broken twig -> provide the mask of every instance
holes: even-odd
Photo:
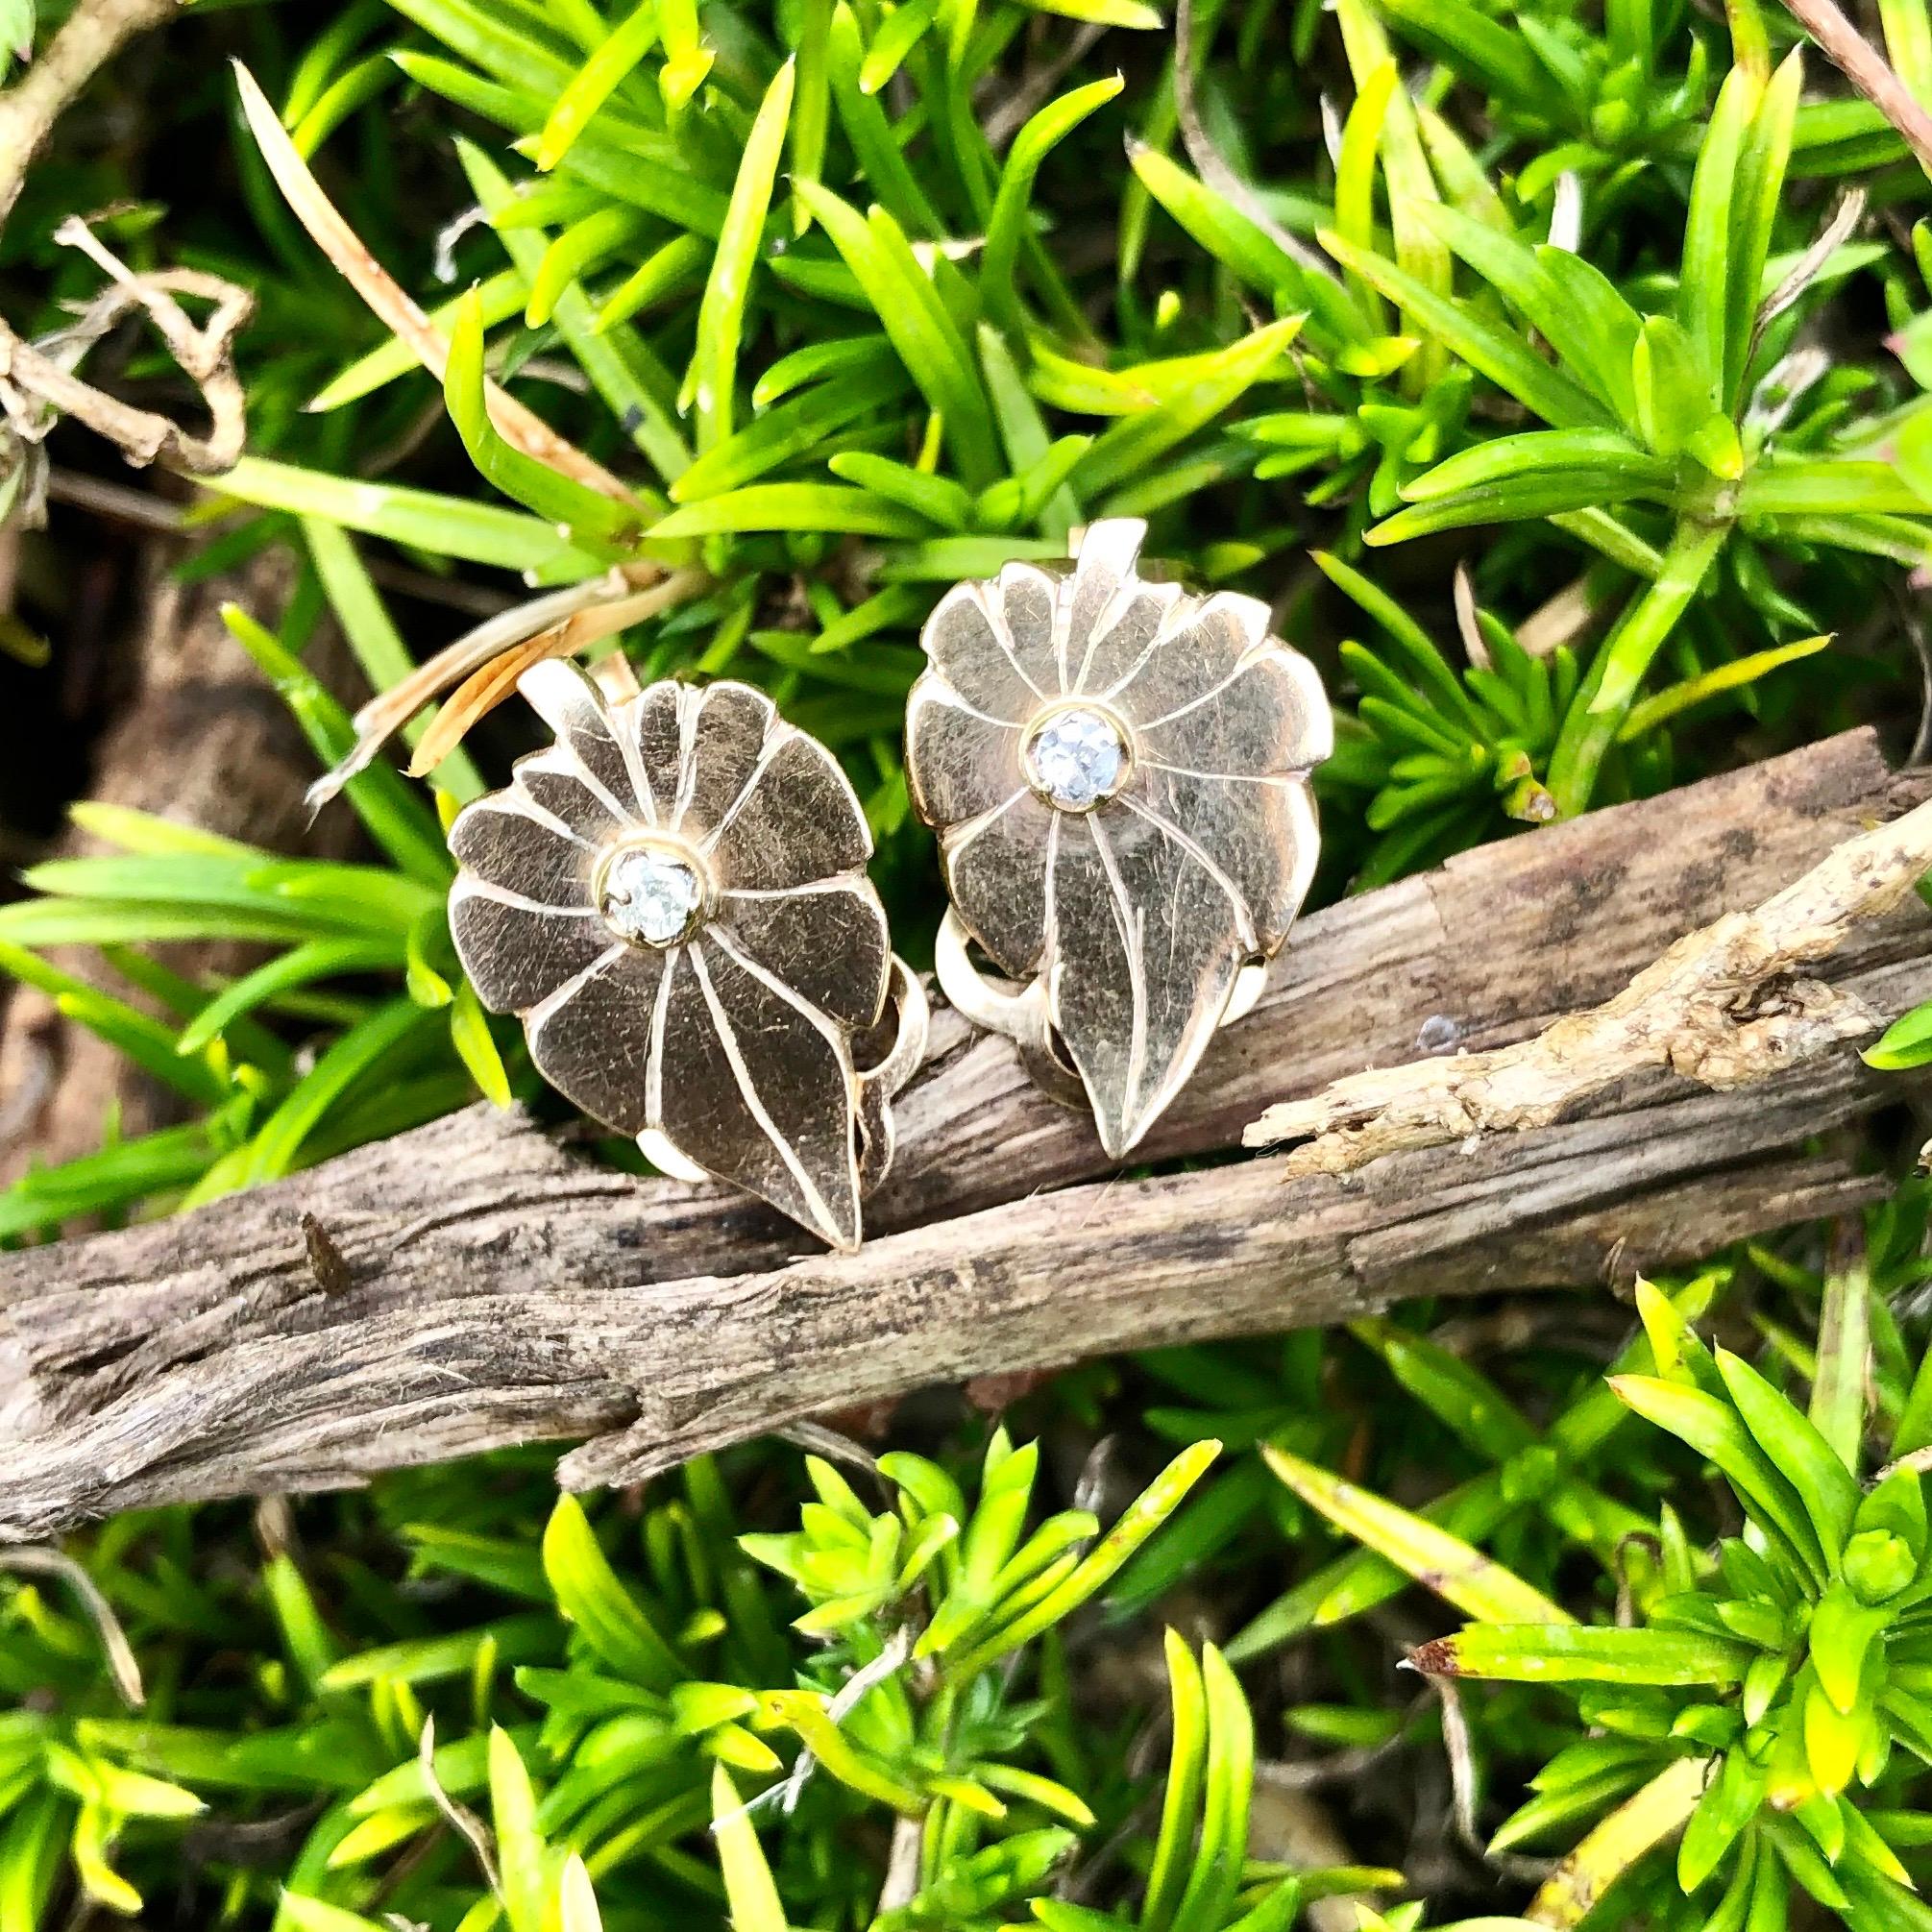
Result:
[[[175,13],[179,0],[82,0],[50,42],[12,86],[0,93],[0,223],[11,212],[30,164],[61,114],[99,70],[126,41]]]
[[[213,275],[184,268],[135,275],[100,243],[82,220],[70,216],[56,232],[55,239],[85,252],[110,278],[108,286],[70,326],[36,344],[27,343],[0,321],[0,403],[11,428],[24,442],[38,443],[61,417],[73,417],[116,446],[130,463],[142,468],[159,461],[192,474],[228,470],[241,454],[246,429],[245,394],[232,361],[233,339],[255,309],[253,293]],[[210,421],[207,434],[197,436],[164,415],[130,404],[83,380],[75,371],[86,353],[127,315],[138,310],[152,322],[178,365],[201,392]],[[207,322],[197,326],[176,299],[180,294],[208,301],[213,306]]]

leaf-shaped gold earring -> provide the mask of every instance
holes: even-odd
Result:
[[[524,673],[518,688],[556,734],[556,745],[517,762],[513,785],[470,804],[452,824],[450,844],[462,866],[450,896],[450,927],[464,968],[485,1007],[521,1015],[536,1068],[584,1113],[636,1139],[655,1166],[685,1179],[723,1178],[758,1195],[844,1251],[860,1244],[861,1196],[892,1160],[891,1100],[923,1057],[928,1011],[920,983],[891,951],[885,911],[865,871],[872,844],[857,795],[825,746],[783,721],[762,692],[728,680],[699,688],[666,680],[613,705],[573,662],[550,659]]]
[[[1267,606],[1242,595],[1196,597],[1136,574],[1144,525],[1120,519],[1088,526],[1068,571],[1010,563],[993,581],[960,584],[940,602],[923,633],[929,666],[911,692],[906,769],[917,811],[938,833],[950,901],[935,959],[941,988],[970,1019],[1014,1038],[1037,1081],[1057,1097],[1089,1102],[1103,1145],[1117,1158],[1135,1146],[1186,1081],[1217,1028],[1253,1007],[1312,877],[1319,839],[1308,774],[1332,749],[1331,709],[1313,667],[1270,633]],[[970,939],[1013,984],[987,979],[966,949]]]

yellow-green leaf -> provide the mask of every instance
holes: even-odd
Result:
[[[700,452],[716,447],[731,435],[738,355],[751,275],[757,263],[794,98],[795,61],[787,61],[770,85],[746,142],[729,206],[699,308],[696,347],[680,397],[680,406],[697,411],[697,442]]]
[[[452,1044],[485,1098],[498,1108],[509,1108],[512,1097],[507,1072],[490,1033],[487,1018],[472,985],[466,979],[457,984],[448,1010]]]
[[[1267,1464],[1285,1484],[1330,1521],[1474,1619],[1493,1624],[1571,1624],[1570,1614],[1498,1562],[1443,1528],[1280,1448],[1269,1445],[1263,1452]]]
[[[786,1932],[785,1915],[774,1881],[754,1826],[726,1770],[721,1765],[714,1767],[712,1785],[713,1837],[724,1884],[732,1932]]]

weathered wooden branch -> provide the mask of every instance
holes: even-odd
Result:
[[[1856,995],[1799,974],[1836,952],[1855,926],[1894,910],[1932,869],[1932,801],[1845,842],[1804,875],[1749,912],[1730,912],[1679,940],[1608,1002],[1557,1021],[1527,1041],[1486,1052],[1418,1061],[1344,1077],[1308,1098],[1276,1103],[1244,1131],[1243,1144],[1259,1147],[1313,1137],[1288,1157],[1289,1173],[1349,1173],[1392,1151],[1450,1143],[1482,1132],[1516,1131],[1563,1118],[1593,1094],[1650,1067],[1665,1067],[1715,1088],[1745,1086],[1839,1041],[1871,1036],[1880,1020]]]
[[[600,1170],[526,1115],[475,1109],[198,1212],[75,1243],[0,1256],[0,1536],[40,1537],[80,1517],[140,1503],[349,1483],[372,1472],[524,1439],[590,1437],[561,1470],[575,1484],[624,1478],[794,1419],[932,1382],[1046,1365],[1097,1352],[1332,1320],[1412,1294],[1600,1284],[1608,1272],[1697,1255],[1732,1236],[1846,1208],[1875,1192],[1856,1125],[1898,1094],[1841,1042],[1736,1095],[1656,1071],[1597,1094],[1579,1115],[1472,1148],[1398,1154],[1349,1179],[1288,1176],[1280,1159],[1147,1180],[1111,1180],[1088,1124],[1037,1095],[1004,1044],[940,1015],[933,1061],[902,1100],[899,1166],[868,1211],[869,1244],[853,1258],[798,1257],[799,1236],[741,1196]],[[1887,772],[1869,735],[1852,735],[1673,794],[1467,854],[1441,870],[1323,911],[1303,923],[1267,1001],[1222,1039],[1143,1153],[1150,1160],[1227,1149],[1268,1102],[1453,1042],[1490,1049],[1608,999],[1685,932],[1770,896],[1850,837],[1920,802],[1932,783]],[[1932,995],[1926,916],[1913,903],[1853,927],[1819,976],[1883,1017]]]

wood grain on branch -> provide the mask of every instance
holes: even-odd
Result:
[[[1412,1294],[1601,1284],[1609,1268],[1692,1257],[1736,1235],[1843,1209],[1875,1192],[1855,1126],[1898,1094],[1841,1042],[1739,1094],[1715,1092],[1659,1069],[1596,1094],[1579,1114],[1446,1158],[1436,1149],[1393,1155],[1354,1177],[1289,1176],[1279,1159],[1154,1179],[1110,1180],[1088,1124],[1034,1092],[1008,1047],[937,1015],[934,1059],[901,1101],[899,1165],[868,1212],[868,1246],[855,1257],[797,1256],[798,1235],[742,1196],[600,1170],[526,1115],[476,1109],[176,1220],[0,1257],[0,1536],[40,1537],[84,1515],[158,1501],[343,1484],[375,1471],[532,1438],[590,1438],[562,1467],[573,1483],[625,1478],[799,1417],[940,1382],[1051,1364],[1090,1353],[1332,1320]],[[1478,1051],[1521,1039],[1613,995],[1685,932],[1771,896],[1852,836],[1922,801],[1924,777],[1892,775],[1863,734],[1461,856],[1443,869],[1314,914],[1299,929],[1268,999],[1223,1037],[1141,1154],[1150,1161],[1226,1150],[1267,1103],[1453,1039]],[[1924,912],[1910,903],[1853,928],[1818,975],[1883,1018],[1932,995]],[[331,1265],[315,1269],[307,1221],[325,1235]]]
[[[1799,974],[1834,954],[1856,926],[1893,911],[1932,869],[1932,801],[1845,842],[1804,875],[1749,912],[1730,912],[1679,940],[1607,1003],[1559,1020],[1528,1040],[1481,1053],[1417,1061],[1350,1075],[1308,1098],[1276,1103],[1244,1131],[1244,1144],[1259,1147],[1313,1137],[1287,1158],[1288,1172],[1344,1174],[1397,1150],[1446,1144],[1480,1133],[1518,1131],[1558,1119],[1613,1083],[1653,1067],[1665,1067],[1715,1088],[1749,1085],[1834,1043],[1872,1036],[1882,1022],[1857,995]]]

